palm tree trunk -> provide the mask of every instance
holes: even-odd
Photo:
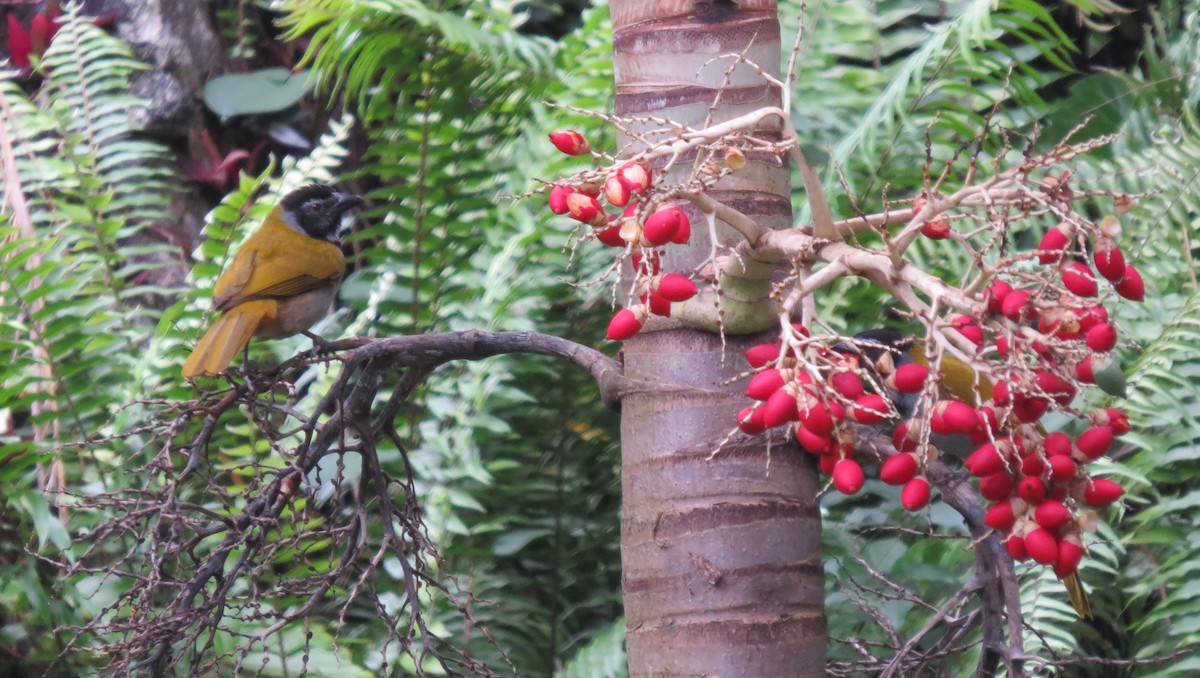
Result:
[[[763,338],[731,338],[724,354],[720,337],[699,330],[646,331],[624,344],[625,375],[655,383],[686,384],[689,389],[628,394],[622,401],[623,518],[622,552],[630,675],[800,676],[824,674],[826,632],[816,476],[810,458],[789,444],[768,449],[765,437],[738,437],[710,458],[746,401],[741,392],[744,382],[726,383],[745,367],[740,351]],[[701,129],[734,59],[714,57],[742,54],[778,77],[781,34],[774,0],[612,0],[617,115],[649,114]],[[785,228],[791,225],[789,170],[770,159],[750,156],[750,163],[715,187],[712,196],[765,224]],[[759,107],[780,105],[780,90],[765,83],[755,67],[743,64],[734,69],[712,113],[716,123]],[[663,270],[688,272],[709,255],[710,239],[700,214],[686,206],[695,225],[690,246],[668,248]],[[719,224],[718,238],[727,243],[737,242],[732,231]]]

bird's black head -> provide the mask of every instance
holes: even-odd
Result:
[[[302,231],[313,238],[338,242],[343,215],[347,210],[362,206],[363,200],[357,196],[338,192],[330,186],[322,184],[311,184],[292,191],[284,197],[281,204],[284,218],[289,225]]]

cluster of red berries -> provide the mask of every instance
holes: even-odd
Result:
[[[698,293],[695,284],[686,276],[676,273],[662,273],[659,248],[671,244],[686,244],[690,239],[691,225],[687,214],[677,206],[665,205],[653,210],[650,196],[653,179],[651,168],[640,162],[626,162],[608,173],[603,182],[583,182],[573,185],[561,183],[551,187],[548,199],[550,209],[556,214],[564,214],[591,227],[593,236],[604,245],[631,249],[638,303],[617,312],[608,325],[607,339],[624,341],[639,332],[649,315],[671,316],[671,303],[685,301]],[[591,153],[591,146],[579,132],[571,130],[550,133],[550,142],[566,155],[584,155]],[[619,216],[607,212],[600,201],[601,195],[610,206],[624,208]]]
[[[840,492],[853,495],[864,486],[864,468],[853,457],[856,424],[869,425],[903,417],[897,406],[905,398],[928,403],[896,427],[893,442],[896,452],[881,465],[880,479],[901,488],[901,504],[913,511],[928,505],[931,488],[923,470],[930,460],[962,446],[967,471],[979,479],[979,493],[991,503],[984,522],[1001,534],[1013,558],[1051,565],[1060,579],[1075,571],[1084,553],[1080,512],[1110,505],[1121,497],[1124,488],[1109,479],[1091,477],[1084,467],[1109,452],[1115,437],[1129,431],[1128,416],[1116,409],[1100,409],[1084,414],[1070,408],[1082,384],[1096,384],[1096,374],[1108,366],[1107,355],[1117,344],[1117,332],[1096,297],[1100,292],[1091,266],[1068,255],[1077,234],[1071,225],[1059,224],[1043,238],[1038,252],[1026,258],[1057,267],[1054,277],[1005,269],[1016,280],[1038,280],[1025,288],[997,279],[982,294],[979,317],[958,314],[945,322],[976,347],[975,359],[989,366],[991,379],[976,375],[975,368],[944,355],[940,377],[919,361],[896,358],[891,352],[863,370],[859,355],[840,355],[817,346],[817,361],[799,359],[796,350],[807,331],[798,325],[779,342],[755,346],[746,351],[747,362],[758,371],[746,387],[746,395],[759,403],[743,409],[736,418],[741,431],[754,435],[776,426],[791,425],[800,447],[819,456],[821,468]],[[1141,301],[1144,293],[1141,278],[1109,236],[1097,233],[1092,245],[1095,267],[1121,297]],[[1047,433],[1038,422],[1050,409],[1076,414],[1090,426],[1074,439],[1061,432]]]

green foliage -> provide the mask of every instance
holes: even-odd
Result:
[[[140,229],[165,215],[172,180],[164,147],[140,137],[129,111],[143,104],[128,94],[129,77],[141,67],[124,45],[70,11],[40,65],[45,77],[39,96],[30,98],[10,77],[0,82],[0,98],[3,104],[4,183],[10,199],[0,227],[0,339],[5,358],[0,379],[0,482],[8,489],[0,502],[0,530],[9,544],[26,544],[50,560],[40,561],[18,552],[1,559],[0,615],[8,624],[3,642],[12,653],[36,664],[56,656],[60,639],[47,631],[79,619],[85,604],[69,582],[57,587],[49,562],[74,559],[64,520],[74,518],[73,529],[83,528],[63,492],[103,488],[119,466],[119,455],[106,445],[88,445],[106,426],[119,425],[128,412],[117,407],[152,392],[156,382],[138,356],[156,314],[145,303],[177,292],[155,275],[172,255],[160,245],[141,236]]]

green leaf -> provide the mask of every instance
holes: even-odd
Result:
[[[292,73],[289,69],[275,67],[244,73],[236,73],[219,76],[206,83],[203,90],[203,100],[209,109],[224,120],[237,116],[276,113],[294,107],[313,85],[307,70]]]

